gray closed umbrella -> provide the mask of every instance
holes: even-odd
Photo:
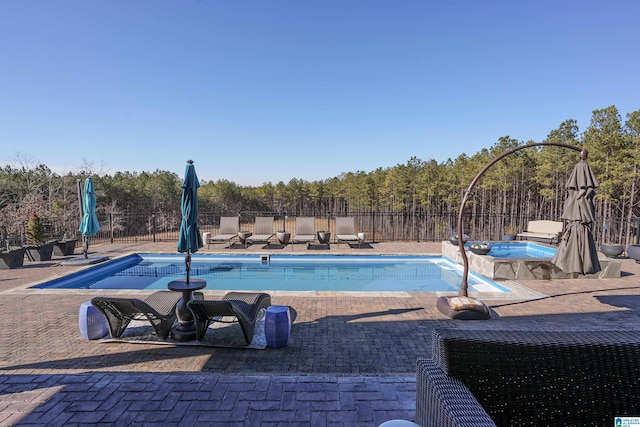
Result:
[[[581,159],[575,167],[566,185],[569,194],[565,203],[562,218],[568,221],[566,229],[560,241],[556,254],[551,261],[566,273],[592,274],[600,271],[601,269],[592,232],[592,228],[595,221],[595,209],[593,201],[595,190],[599,185],[587,162],[587,150],[582,150],[580,154]]]

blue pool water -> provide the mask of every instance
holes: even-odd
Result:
[[[487,255],[495,258],[506,259],[548,258],[552,259],[556,252],[556,248],[549,247],[526,241],[514,241],[512,242],[491,242],[490,245],[491,249]]]
[[[462,267],[447,258],[435,256],[356,255],[261,255],[257,254],[227,255],[193,254],[192,259],[191,277],[207,280],[207,290],[322,291],[444,291],[458,291],[462,274]],[[166,289],[169,282],[187,277],[183,254],[133,254],[32,287],[38,288],[93,289]],[[470,290],[482,292],[511,292],[506,288],[471,271],[468,280]]]

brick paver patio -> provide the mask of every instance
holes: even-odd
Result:
[[[522,285],[545,296],[536,300],[506,299],[486,300],[494,312],[491,321],[456,321],[443,317],[436,309],[437,295],[430,293],[400,293],[365,296],[335,293],[316,294],[272,292],[272,304],[290,305],[297,311],[290,345],[283,349],[251,350],[113,343],[107,344],[82,340],[78,330],[78,311],[80,304],[105,291],[26,289],[26,285],[70,272],[78,268],[58,266],[60,258],[47,262],[25,262],[24,269],[0,270],[0,425],[164,425],[267,426],[377,426],[388,419],[415,419],[415,360],[429,355],[432,329],[437,328],[547,330],[638,330],[640,326],[640,265],[623,258],[621,279],[583,279],[518,282]],[[330,253],[432,254],[441,252],[439,243],[375,243],[368,249],[351,249],[346,245],[331,245]],[[91,246],[92,252],[114,257],[127,252],[177,252],[173,243]],[[260,244],[244,249],[223,250],[220,244],[202,252],[255,252],[290,253],[292,249],[263,249]],[[305,253],[304,246],[296,246],[293,253]]]

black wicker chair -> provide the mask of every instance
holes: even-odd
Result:
[[[182,295],[178,292],[168,291],[159,291],[152,294],[143,300],[134,298],[100,297],[94,297],[91,301],[93,305],[105,315],[109,326],[111,336],[114,338],[119,338],[132,320],[148,320],[153,327],[157,336],[162,340],[166,340],[176,319],[176,312],[175,308]]]
[[[194,316],[196,323],[197,340],[202,340],[208,329],[209,325],[212,321],[225,322],[238,322],[242,329],[247,344],[250,344],[253,338],[255,324],[260,309],[269,307],[271,303],[270,295],[265,293],[233,292],[229,292],[220,300],[216,300],[196,299],[189,301],[188,306],[191,310]],[[230,321],[224,320],[224,316],[236,318]]]
[[[417,363],[417,394],[416,417],[419,424],[425,426],[527,426],[560,425],[593,426],[613,425],[615,416],[637,416],[640,412],[640,332],[603,331],[577,332],[509,331],[473,331],[441,329],[434,331],[434,350],[432,359],[419,359]]]

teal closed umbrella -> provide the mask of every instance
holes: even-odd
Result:
[[[96,198],[92,178],[88,177],[85,181],[82,197],[82,217],[79,229],[83,236],[83,248],[84,258],[88,258],[89,237],[96,235],[100,228],[96,213]]]
[[[181,253],[186,253],[185,261],[187,274],[187,284],[189,280],[191,261],[191,253],[197,252],[199,248],[203,247],[203,242],[197,221],[198,217],[198,200],[197,191],[200,186],[192,160],[188,159],[182,186],[182,201],[181,206],[182,214],[182,218],[177,249]]]

